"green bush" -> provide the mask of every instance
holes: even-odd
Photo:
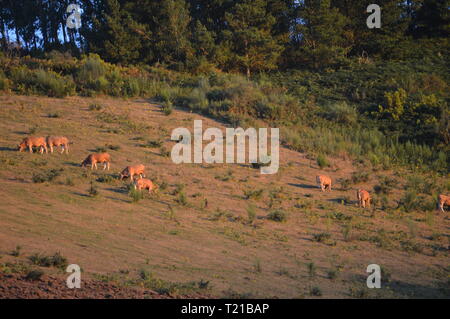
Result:
[[[134,188],[135,187],[131,186],[130,185],[128,194],[131,198],[133,203],[137,203],[138,202],[145,197],[143,197],[143,192]]]
[[[61,76],[55,72],[43,70],[44,69],[32,70],[27,69],[22,66],[13,69],[11,72],[11,77],[15,91],[22,94],[43,94],[48,96],[61,98],[75,93],[75,84],[71,76]]]
[[[317,158],[317,162],[318,166],[322,169],[329,166],[330,165],[327,159],[323,154],[319,154]]]
[[[288,217],[286,212],[282,210],[275,210],[271,212],[267,215],[267,219],[278,222],[283,222],[287,221],[287,217]]]
[[[59,268],[65,270],[68,265],[67,259],[58,252],[57,251],[54,255],[50,256],[43,255],[37,253],[30,256],[28,258],[31,262],[33,264],[44,267],[54,267]]]

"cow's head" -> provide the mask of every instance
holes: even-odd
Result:
[[[129,177],[129,173],[128,168],[125,168],[120,174],[120,180],[122,180],[128,177]]]
[[[18,145],[18,151],[22,152],[26,147],[26,143],[24,141],[22,142]]]

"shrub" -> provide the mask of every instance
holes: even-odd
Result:
[[[254,263],[255,272],[260,273],[262,272],[262,267],[260,259],[256,259],[255,264]]]
[[[247,208],[248,222],[250,224],[252,224],[256,217],[256,213],[255,208],[253,205],[249,205]]]
[[[329,166],[329,163],[325,156],[321,154],[319,154],[317,158],[317,162],[318,166],[322,169]]]
[[[94,150],[94,152],[99,153],[103,153],[107,151],[106,147],[104,146],[98,146],[100,147],[96,147]]]
[[[160,154],[161,156],[166,158],[170,156],[170,151],[169,151],[163,146],[161,147],[160,148]]]
[[[16,257],[20,256],[20,252],[22,248],[22,247],[18,245],[13,251],[11,251],[10,255]]]
[[[161,140],[149,140],[145,146],[147,147],[154,148],[158,148],[162,146],[163,145],[163,141]]]
[[[103,106],[97,103],[93,103],[89,105],[88,110],[91,111],[99,111],[103,109]]]
[[[128,194],[131,198],[133,203],[137,203],[138,202],[142,199],[143,199],[143,192],[134,188],[134,187],[131,186],[130,185]]]
[[[53,113],[49,113],[48,116],[47,114],[48,118],[60,118],[61,116],[61,114],[57,112]]]
[[[30,256],[29,255],[29,259],[32,263],[33,264],[44,267],[54,267],[62,269],[64,269],[67,267],[68,263],[66,258],[62,256],[59,252],[56,252],[55,254],[51,256],[47,256],[43,255],[37,253]]]
[[[313,237],[313,241],[320,242],[320,243],[324,243],[331,238],[331,234],[327,233],[320,233],[318,234],[314,234]]]
[[[308,273],[311,278],[316,276],[316,267],[314,263],[312,261],[311,263],[307,263],[307,267]]]
[[[38,91],[52,97],[57,97],[61,98],[71,94],[74,94],[75,90],[75,84],[70,76],[62,77],[57,74],[58,73],[42,70],[37,70],[34,79],[35,83],[34,84]]]
[[[53,181],[56,177],[60,176],[60,175],[63,170],[64,169],[51,169],[46,172],[42,173],[37,173],[33,174],[32,179],[33,182],[36,183],[40,183],[49,182]]]
[[[285,211],[281,210],[275,210],[271,212],[267,215],[267,219],[278,222],[283,222],[287,221],[287,214]]]
[[[0,71],[0,91],[5,91],[9,89],[9,80],[8,80],[3,72],[4,71]]]
[[[382,177],[379,184],[374,186],[374,189],[375,193],[380,194],[385,194],[385,195],[389,194],[392,189],[398,185],[398,181],[395,179],[387,177]]]
[[[326,119],[346,125],[353,125],[357,123],[358,114],[355,108],[350,106],[345,102],[339,102],[341,103],[330,104],[326,104],[323,108],[323,115]]]
[[[313,296],[322,296],[322,292],[320,288],[316,286],[314,287],[312,287],[310,291],[310,295]]]
[[[339,271],[335,269],[334,269],[327,271],[327,278],[333,280],[337,278],[339,273]]]
[[[178,197],[176,201],[181,205],[184,206],[188,205],[186,194],[182,191],[180,193],[179,191]]]
[[[361,183],[368,182],[369,178],[369,173],[367,172],[353,172],[351,178],[353,183],[356,184]]]
[[[245,199],[253,199],[257,200],[261,198],[264,191],[263,189],[258,189],[260,190],[246,190],[244,191],[244,195]]]
[[[97,188],[91,180],[90,185],[90,189],[89,187],[88,192],[89,196],[94,197],[98,196],[99,193]]]
[[[37,270],[32,270],[27,273],[25,277],[25,280],[29,280],[34,281],[40,280],[40,279],[44,273],[42,270],[36,269]]]
[[[97,182],[102,183],[113,183],[117,180],[111,175],[101,175],[103,176],[99,176],[96,180]]]
[[[67,177],[65,183],[65,185],[70,186],[74,186],[75,184],[72,178],[71,177]]]
[[[167,102],[162,106],[162,110],[165,115],[168,116],[171,114],[172,114],[173,110],[173,106],[172,102],[169,101]]]

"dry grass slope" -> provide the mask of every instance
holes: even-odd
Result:
[[[3,260],[22,257],[8,254],[20,245],[20,256],[42,252],[48,254],[58,251],[71,263],[80,264],[86,276],[101,276],[106,280],[156,285],[171,282],[182,283],[195,282],[208,287],[209,294],[220,297],[280,297],[284,298],[419,297],[449,298],[449,220],[446,214],[416,208],[406,196],[404,188],[408,183],[400,171],[369,171],[349,161],[329,158],[330,166],[319,167],[315,160],[303,154],[286,149],[280,150],[281,168],[277,175],[261,175],[249,165],[229,164],[217,165],[173,164],[167,155],[174,142],[170,141],[170,132],[178,126],[192,129],[193,119],[203,119],[203,128],[210,126],[225,128],[222,124],[195,114],[175,110],[169,115],[148,101],[73,97],[63,99],[17,96],[0,96],[0,198],[0,254]],[[16,152],[17,143],[29,134],[40,135],[65,135],[73,142],[69,154],[33,154]],[[118,175],[124,167],[139,163],[146,165],[148,177],[159,184],[159,195],[144,194],[142,199],[133,195],[126,183],[119,181]],[[90,152],[106,151],[112,155],[111,171],[82,169],[79,164]],[[378,290],[366,289],[366,266],[373,263],[383,266],[383,288]],[[375,196],[374,209],[362,210],[356,206],[356,188],[368,189]],[[314,177],[319,174],[330,175],[335,182],[332,192],[319,192]],[[434,193],[419,192],[421,201],[432,204]],[[401,201],[408,204],[408,209],[396,208]],[[182,285],[171,285],[170,289],[181,289]],[[361,170],[369,175],[352,174]]]

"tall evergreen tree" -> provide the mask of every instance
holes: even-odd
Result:
[[[121,63],[126,64],[138,62],[140,55],[142,36],[138,31],[144,27],[139,25],[132,19],[131,14],[121,8],[119,1],[115,0],[107,0],[104,12],[101,16],[93,19],[95,33],[88,33],[87,36],[90,43],[91,51],[99,54],[106,60],[115,63]]]
[[[450,15],[449,11],[450,5],[450,0],[423,0],[420,6],[417,10],[413,18],[411,31],[414,36],[419,37],[423,37],[436,38],[440,37],[445,38],[450,36]]]
[[[276,22],[273,16],[267,12],[266,1],[262,0],[243,0],[236,3],[231,12],[227,12],[225,15],[229,29],[224,32],[224,40],[229,40],[231,53],[231,61],[230,65],[244,71],[249,77],[253,71],[263,71],[276,68],[278,59],[281,53],[282,49],[272,34],[272,28]]]
[[[336,8],[332,8],[330,0],[315,1],[311,0],[305,0],[297,9],[297,24],[295,29],[296,35],[293,50],[291,53],[296,63],[305,66],[311,66],[316,69],[334,65],[342,60],[349,51],[349,47],[344,28],[347,23],[346,17],[339,12]]]

